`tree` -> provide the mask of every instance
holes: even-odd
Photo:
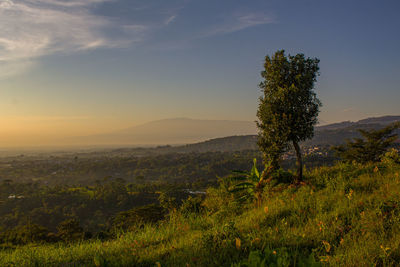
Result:
[[[279,50],[271,57],[266,55],[264,67],[266,69],[260,73],[263,79],[259,86],[263,90],[263,95],[259,100],[259,107],[257,112],[259,133],[258,145],[263,152],[265,162],[270,161],[274,168],[278,167],[282,154],[287,151],[292,144],[296,152],[297,160],[297,182],[302,181],[303,171],[303,167],[301,151],[299,143],[314,136],[314,126],[317,122],[317,118],[321,104],[314,91],[314,85],[319,74],[319,59],[315,58],[307,58],[302,54],[298,54],[294,56],[286,56],[284,50]]]
[[[392,132],[400,127],[400,122],[396,122],[391,124],[384,128],[379,130],[364,130],[360,129],[358,130],[362,136],[362,138],[356,138],[352,141],[348,140],[346,144],[334,147],[333,148],[339,156],[344,160],[350,162],[354,161],[359,163],[378,162],[384,154],[393,143],[398,137],[398,135]]]
[[[10,230],[6,231],[2,234],[3,238],[2,242],[9,242],[18,245],[22,245],[32,243],[47,241],[48,237],[49,231],[48,229],[42,226],[35,224],[30,224],[24,225],[17,226]]]
[[[69,219],[60,223],[57,227],[58,232],[58,236],[65,241],[73,241],[81,239],[84,237],[84,232],[82,228],[81,226],[80,228],[79,221],[76,219]]]

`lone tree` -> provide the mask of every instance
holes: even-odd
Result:
[[[284,50],[278,50],[272,57],[266,56],[264,65],[265,70],[260,73],[263,79],[259,86],[263,90],[263,95],[259,100],[259,107],[257,112],[259,133],[258,145],[264,154],[264,161],[270,161],[274,168],[279,167],[280,157],[292,144],[296,152],[297,160],[297,173],[296,182],[302,181],[303,167],[301,151],[299,142],[312,138],[314,134],[314,126],[317,122],[317,118],[321,104],[314,91],[314,84],[319,73],[319,59],[315,58],[305,58],[304,54],[290,55],[286,56]]]
[[[399,128],[400,128],[400,122],[396,122],[391,124],[380,130],[364,130],[360,129],[358,130],[362,136],[362,138],[356,138],[352,141],[348,140],[346,144],[334,147],[333,148],[341,158],[345,161],[350,162],[354,161],[359,163],[378,162],[391,145],[398,139],[398,134],[393,132]]]

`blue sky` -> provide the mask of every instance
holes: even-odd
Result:
[[[163,118],[182,117],[205,119],[225,119],[254,120],[260,93],[259,85],[264,56],[284,48],[289,54],[303,53],[307,56],[320,58],[321,75],[316,86],[316,91],[323,104],[320,120],[331,122],[362,119],[366,117],[390,114],[399,115],[400,83],[400,33],[399,1],[279,0],[268,1],[202,0],[141,0],[0,0],[0,121],[3,125],[3,134],[23,131],[60,133],[76,135],[108,131]]]

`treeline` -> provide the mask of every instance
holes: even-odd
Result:
[[[105,154],[101,156],[86,157],[74,156],[60,156],[56,157],[52,156],[38,158],[22,157],[2,160],[0,167],[0,181],[11,180],[15,182],[27,182],[44,184],[49,185],[92,185],[106,177],[113,179],[122,178],[128,182],[132,183],[155,182],[182,183],[190,183],[197,182],[207,184],[211,181],[215,181],[215,176],[222,176],[228,174],[233,169],[246,169],[250,161],[255,157],[260,158],[260,153],[254,149],[249,151],[231,152],[183,153],[175,153],[142,157],[138,156],[120,156],[110,157]]]
[[[0,164],[0,182],[8,181],[46,185],[52,186],[57,185],[94,185],[105,178],[112,179],[121,178],[130,183],[139,183],[137,184],[160,182],[177,183],[184,184],[201,188],[215,182],[217,176],[227,175],[234,169],[247,169],[253,158],[257,158],[261,165],[261,153],[255,150],[232,152],[180,153],[175,153],[142,157],[136,156],[121,156],[109,157],[105,155],[88,157],[72,156],[43,156],[39,158],[35,157],[3,158]],[[311,154],[304,159],[307,166],[332,165],[337,158],[328,146],[322,147],[323,155]],[[293,168],[295,163],[291,158],[281,162],[285,168]]]
[[[17,184],[7,181],[2,183],[0,187],[0,193],[3,198],[0,205],[0,243],[6,246],[19,245],[35,242],[46,242],[69,241],[80,239],[114,237],[117,232],[131,226],[133,221],[138,222],[154,222],[163,218],[167,208],[165,204],[167,200],[173,201],[176,206],[191,194],[181,186],[157,183],[142,185],[127,183],[122,179],[109,180],[105,179],[93,186],[74,187],[70,186],[60,186],[50,187],[37,184]],[[8,194],[11,192],[18,192],[15,194]]]

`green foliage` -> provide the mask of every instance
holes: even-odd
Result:
[[[184,199],[179,209],[179,211],[183,214],[197,214],[201,212],[202,212],[203,209],[202,204],[203,200],[202,196],[199,196],[195,197],[189,196],[185,201]]]
[[[305,58],[304,54],[298,54],[294,56],[286,56],[283,50],[279,50],[272,57],[266,56],[264,65],[265,69],[261,74],[263,80],[259,86],[263,91],[263,95],[260,99],[259,107],[257,112],[259,133],[259,146],[264,154],[265,160],[271,161],[274,167],[278,167],[281,156],[289,147],[292,143],[297,152],[298,162],[298,179],[302,178],[302,170],[301,153],[298,143],[312,137],[314,133],[314,126],[317,122],[317,118],[321,104],[314,91],[314,85],[319,69],[319,59]]]
[[[202,204],[205,208],[207,214],[216,216],[222,220],[226,217],[232,214],[239,214],[242,210],[242,205],[235,200],[235,195],[228,191],[232,184],[226,179],[219,178],[219,186],[215,188],[213,187],[208,188],[206,192],[206,197]]]
[[[346,161],[350,162],[354,161],[360,163],[376,162],[380,161],[382,157],[388,149],[394,142],[398,137],[398,135],[393,133],[393,132],[400,127],[400,122],[396,122],[398,123],[393,123],[379,130],[359,130],[363,138],[356,138],[352,141],[348,140],[346,144],[334,147],[333,148],[337,153],[339,157]]]
[[[49,230],[42,226],[35,224],[29,224],[25,225],[17,226],[10,230],[5,232],[0,235],[0,240],[4,243],[16,245],[22,245],[31,243],[48,242],[53,241],[49,234]]]
[[[313,253],[308,256],[299,256],[295,254],[289,254],[286,248],[280,248],[275,250],[267,248],[263,252],[256,250],[249,253],[248,259],[243,260],[238,263],[234,263],[230,266],[235,267],[278,267],[291,266],[295,262],[297,263],[296,266],[305,267],[315,267],[322,266],[322,264],[316,261]]]
[[[393,148],[391,149],[385,153],[381,160],[383,160],[381,161],[390,165],[391,164],[400,164],[400,158],[399,151],[396,149]]]
[[[165,192],[161,192],[158,199],[161,207],[165,209],[166,211],[170,211],[170,212],[177,208],[176,199],[176,198],[170,196],[166,193]]]
[[[234,171],[234,176],[229,176],[226,178],[230,181],[228,182],[235,183],[229,188],[229,192],[238,194],[240,196],[235,200],[240,201],[244,201],[250,198],[256,199],[258,205],[260,205],[262,198],[262,193],[264,188],[267,181],[266,177],[271,173],[269,173],[272,168],[271,164],[266,164],[264,171],[260,174],[257,168],[257,161],[254,157],[253,162],[253,166],[249,172],[238,171]]]
[[[139,231],[124,232],[109,240],[92,240],[63,243],[20,246],[14,249],[0,250],[0,266],[155,266],[157,262],[162,266],[343,266],[397,266],[400,259],[400,165],[393,160],[367,164],[339,163],[335,166],[316,168],[305,173],[305,183],[295,186],[283,183],[265,188],[261,207],[246,203],[232,205],[233,195],[228,191],[229,185],[223,180],[218,188],[208,188],[206,198],[202,203],[200,212],[196,208],[199,201],[190,200],[183,210],[156,223],[143,223]],[[396,159],[396,155],[388,153],[387,159]]]
[[[293,175],[292,173],[281,168],[280,168],[271,173],[271,180],[274,181],[279,184],[280,183],[291,183],[293,180]]]
[[[81,240],[79,239],[83,239],[84,235],[84,232],[82,227],[80,227],[79,222],[77,219],[71,219],[61,222],[57,228],[58,230],[58,236],[63,240],[67,242]]]
[[[145,206],[134,208],[130,210],[118,213],[115,218],[113,222],[113,227],[118,229],[127,230],[133,230],[137,228],[135,227],[141,226],[146,223],[154,223],[162,219],[165,214],[165,210],[159,206],[154,204],[150,204]]]

